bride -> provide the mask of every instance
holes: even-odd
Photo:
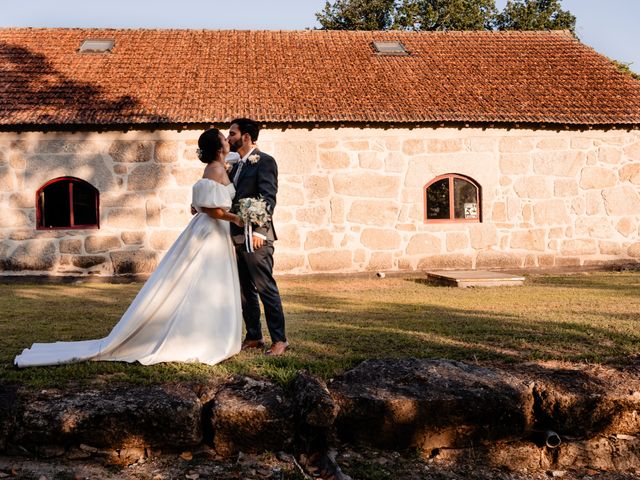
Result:
[[[36,343],[15,357],[14,363],[19,367],[52,365],[90,360],[136,362],[147,365],[163,362],[199,362],[211,365],[218,363],[240,352],[242,327],[241,301],[235,252],[229,235],[229,221],[242,226],[241,218],[229,212],[235,192],[224,168],[224,159],[229,150],[229,143],[218,129],[209,129],[201,135],[198,142],[200,159],[207,164],[202,178],[192,186],[192,206],[197,212],[189,224],[177,239],[109,335],[102,339],[72,342]]]

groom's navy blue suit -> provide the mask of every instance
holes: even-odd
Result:
[[[285,321],[278,287],[272,275],[273,267],[273,243],[277,237],[271,220],[264,227],[253,226],[253,231],[266,236],[265,244],[253,253],[246,250],[243,229],[231,223],[231,234],[236,250],[239,276],[241,288],[243,317],[247,331],[246,340],[262,340],[260,317],[259,297],[264,306],[266,321],[272,342],[286,342]],[[276,205],[276,196],[278,188],[277,165],[274,158],[267,154],[255,149],[250,156],[259,155],[259,160],[253,163],[247,158],[236,182],[235,202],[245,198],[261,198],[265,200],[269,212],[272,216]],[[241,167],[238,161],[232,169],[229,176],[234,180],[237,169]],[[237,210],[237,203],[232,210]]]

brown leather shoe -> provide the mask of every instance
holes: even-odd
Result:
[[[262,339],[258,340],[253,340],[245,339],[242,343],[241,350],[251,349],[252,348],[256,348],[263,349],[265,345],[264,341]]]
[[[279,356],[283,355],[288,348],[289,346],[288,342],[283,341],[280,341],[273,343],[269,349],[265,352],[265,355],[272,356]]]

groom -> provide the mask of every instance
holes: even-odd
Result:
[[[241,291],[243,316],[247,332],[246,337],[242,344],[242,349],[264,347],[260,321],[260,308],[258,299],[262,300],[267,324],[272,342],[271,347],[266,351],[266,355],[281,356],[289,346],[285,333],[285,321],[279,291],[273,275],[273,242],[277,239],[271,219],[264,227],[254,225],[251,241],[255,252],[247,251],[243,229],[231,223],[231,236],[236,249],[238,269]],[[231,122],[228,138],[231,150],[237,152],[241,158],[232,168],[229,175],[236,188],[235,202],[247,198],[262,198],[266,201],[268,213],[272,216],[276,204],[277,182],[277,166],[273,157],[258,150],[256,143],[260,127],[256,121],[246,118],[238,118]]]

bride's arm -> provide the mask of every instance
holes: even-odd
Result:
[[[201,207],[202,212],[206,214],[215,219],[221,220],[228,221],[235,224],[240,227],[244,226],[242,219],[238,215],[231,213],[226,210],[222,208],[215,208]]]

